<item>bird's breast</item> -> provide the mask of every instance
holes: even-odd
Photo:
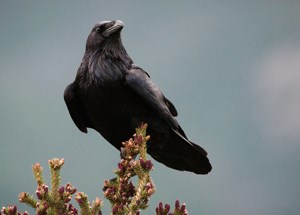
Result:
[[[153,113],[149,109],[149,108],[138,95],[137,95],[126,85],[119,85],[115,86],[103,86],[95,88],[89,88],[84,91],[81,95],[81,100],[83,100],[84,107],[91,122],[96,130],[102,134],[107,140],[116,144],[119,144],[127,138],[134,133],[134,129],[142,122],[149,122],[149,118],[154,119]],[[114,131],[120,134],[118,136],[114,135]]]
[[[84,59],[78,71],[77,76],[77,80],[81,87],[88,88],[111,87],[122,85],[125,81],[125,74],[128,69],[126,65],[119,59],[111,58],[107,58],[103,59],[103,56],[99,57],[95,55],[92,55]]]

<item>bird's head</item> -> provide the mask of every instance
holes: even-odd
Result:
[[[86,49],[93,50],[91,49],[96,49],[103,46],[103,45],[109,43],[116,42],[120,40],[120,33],[122,29],[124,26],[123,22],[119,20],[114,20],[112,21],[103,21],[96,24],[93,28],[91,32],[88,37],[86,45]]]

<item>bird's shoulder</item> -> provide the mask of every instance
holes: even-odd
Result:
[[[179,125],[174,117],[177,116],[177,111],[175,107],[170,100],[165,97],[158,87],[150,78],[149,74],[141,68],[135,65],[133,65],[131,69],[128,70],[125,76],[126,84],[144,99],[161,117],[169,122],[175,128]]]

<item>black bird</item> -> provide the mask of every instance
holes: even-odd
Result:
[[[206,174],[211,171],[211,165],[207,157],[207,152],[201,147],[188,140],[184,132],[175,118],[177,115],[177,111],[171,101],[167,99],[151,79],[147,72],[133,63],[132,59],[128,55],[122,43],[120,33],[124,26],[122,22],[118,20],[112,21],[103,21],[96,24],[93,28],[87,39],[85,52],[74,82],[67,86],[64,93],[64,99],[70,114],[74,122],[81,132],[87,133],[87,128],[91,128],[96,130],[109,142],[115,147],[120,150],[122,142],[130,138],[135,131],[136,127],[140,126],[142,122],[148,123],[147,133],[152,137],[148,143],[148,153],[156,160],[173,169],[189,171],[199,174]]]

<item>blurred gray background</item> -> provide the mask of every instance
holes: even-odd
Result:
[[[297,215],[300,209],[300,2],[295,0],[209,1],[66,1],[1,1],[0,14],[0,206],[17,203],[22,210],[29,209],[18,202],[17,197],[22,190],[34,194],[36,186],[31,171],[32,164],[39,162],[44,166],[46,179],[49,183],[48,159],[55,157],[65,157],[65,164],[62,172],[63,182],[71,181],[78,189],[88,194],[91,201],[97,196],[103,198],[101,189],[104,179],[112,178],[119,156],[118,152],[97,133],[91,129],[86,136],[76,128],[70,117],[63,100],[63,92],[66,85],[73,81],[85,49],[86,38],[95,23],[102,20],[121,19],[125,24],[122,34],[124,46],[137,65],[145,69],[165,94],[175,105],[179,113],[178,119],[189,138],[207,149],[214,170],[208,176],[199,176],[191,173],[175,171],[155,162],[155,170],[152,175],[158,190],[150,202],[150,208],[144,214],[153,214],[159,201],[173,205],[176,199],[186,203],[189,214],[244,214]],[[108,214],[109,204],[106,200],[104,214]]]

